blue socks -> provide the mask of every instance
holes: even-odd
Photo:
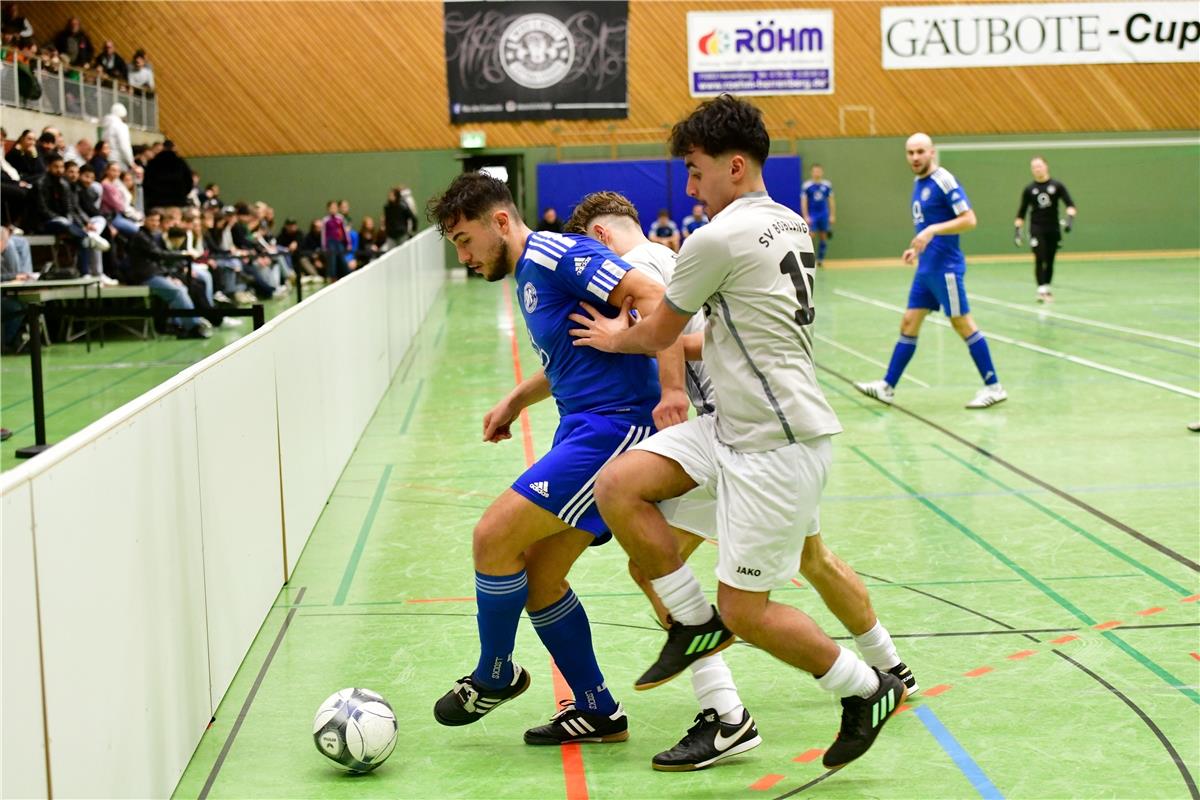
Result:
[[[616,711],[617,704],[606,687],[593,650],[589,621],[583,606],[573,591],[569,589],[565,596],[550,606],[529,614],[536,631],[574,694],[576,708],[585,712],[610,715]]]
[[[827,241],[824,237],[818,238],[817,255],[817,261],[822,262],[824,261],[827,248]]]
[[[993,366],[988,345],[982,331],[978,330],[965,340],[966,344],[985,385],[992,385],[999,381]]]
[[[473,675],[475,681],[486,688],[497,689],[510,685],[514,676],[511,658],[518,624],[528,596],[527,573],[522,570],[516,574],[505,576],[491,576],[476,572],[477,621],[480,641],[480,658]]]
[[[915,353],[918,338],[900,335],[897,343],[894,348],[884,380],[892,387],[896,387],[903,372]]]

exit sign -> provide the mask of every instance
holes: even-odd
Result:
[[[462,149],[479,149],[486,147],[486,135],[484,131],[462,131],[460,134],[460,141]]]

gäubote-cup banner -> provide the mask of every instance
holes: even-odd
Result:
[[[624,118],[628,117],[627,66],[628,3],[624,0],[604,0],[582,3],[568,0],[493,2],[447,0],[444,4],[444,35],[451,123],[582,118]]]
[[[886,70],[1057,65],[1200,62],[1200,4],[1194,0],[1179,2],[1117,2],[904,6],[881,8],[882,65]]]
[[[727,92],[744,95],[829,94],[834,92],[834,46],[833,11],[818,9],[764,9],[732,12],[689,12],[687,16],[688,38],[689,89],[692,96],[712,96]]]

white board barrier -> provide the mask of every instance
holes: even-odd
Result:
[[[0,772],[4,797],[165,797],[171,794],[280,589],[292,570],[348,459],[446,277],[440,239],[431,229],[89,426],[0,478],[0,503],[3,509],[3,735],[0,739]]]

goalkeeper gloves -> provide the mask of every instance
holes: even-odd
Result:
[[[1022,239],[1022,234],[1023,230],[1022,226],[1014,226],[1014,244],[1017,248],[1021,248],[1023,244]]]
[[[1074,217],[1071,215],[1067,215],[1065,219],[1062,223],[1063,228],[1066,233],[1071,233]]]

